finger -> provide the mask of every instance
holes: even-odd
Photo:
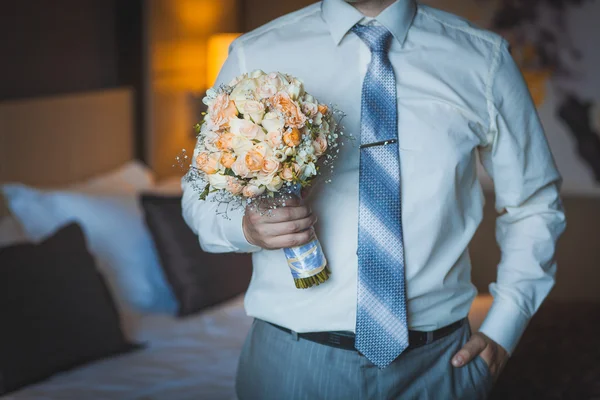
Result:
[[[306,218],[312,214],[312,212],[309,207],[305,206],[295,206],[287,207],[287,206],[272,210],[271,212],[264,215],[261,220],[262,223],[276,223],[292,221]]]
[[[310,242],[315,238],[313,229],[309,229],[302,232],[280,236],[275,237],[271,238],[266,241],[267,246],[271,249],[277,249],[295,247],[304,245]]]
[[[317,218],[314,214],[308,215],[308,217],[296,220],[277,223],[269,223],[260,225],[257,230],[260,234],[265,237],[272,237],[281,236],[289,234],[298,233],[306,230],[313,226],[316,222]]]
[[[486,348],[487,344],[484,338],[476,334],[474,334],[458,353],[453,357],[452,362],[453,366],[458,367],[464,366],[470,362]]]

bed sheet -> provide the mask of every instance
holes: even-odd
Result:
[[[149,346],[143,350],[100,361],[56,375],[48,380],[28,387],[0,398],[6,400],[161,400],[205,399],[210,400],[235,399],[234,380],[237,362],[245,337],[253,320],[244,313],[242,295],[201,314],[184,319],[178,319],[164,315],[145,315],[136,322],[135,338]]]

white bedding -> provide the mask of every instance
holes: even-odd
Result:
[[[239,354],[252,320],[244,312],[242,295],[204,313],[184,319],[158,315],[145,315],[138,320],[134,335],[136,340],[149,343],[146,349],[114,358],[99,361],[77,369],[57,375],[46,381],[29,387],[0,398],[4,400],[58,400],[102,400],[106,399],[131,400],[164,400],[203,399],[212,400],[235,399],[234,378]]]

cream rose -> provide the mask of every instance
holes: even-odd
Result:
[[[242,178],[247,178],[251,176],[251,172],[248,168],[245,163],[245,156],[241,156],[236,159],[236,161],[232,164],[231,168],[236,175]]]
[[[232,140],[232,148],[238,157],[243,155],[249,151],[253,146],[253,144],[250,139],[249,139],[244,136],[239,135],[235,135],[233,139]]]
[[[281,132],[277,131],[270,131],[266,136],[266,140],[265,138],[266,143],[270,145],[271,147],[275,149],[280,147],[283,143],[283,137]]]
[[[285,121],[277,113],[273,112],[269,112],[265,114],[261,124],[265,128],[267,132],[280,132],[284,129]]]
[[[251,119],[254,123],[259,124],[262,122],[265,112],[265,106],[260,102],[255,100],[251,100],[246,102],[243,107],[238,110],[243,114],[245,118]]]
[[[230,129],[232,134],[236,135],[240,135],[250,140],[254,139],[258,139],[264,135],[264,133],[260,127],[254,123],[250,121],[243,119],[236,118],[230,121],[231,126]]]
[[[274,192],[278,191],[283,185],[284,182],[280,176],[274,175],[270,183],[266,185],[266,188],[271,191]]]
[[[294,171],[292,167],[290,166],[285,166],[282,171],[281,170],[280,176],[283,180],[290,181],[292,181],[294,178]]]
[[[287,87],[287,91],[290,96],[293,100],[297,100],[300,96],[302,96],[304,92],[303,83],[299,80],[295,78],[291,81],[291,82]]]
[[[255,100],[255,92],[258,86],[256,80],[251,78],[245,78],[240,81],[235,87],[232,92],[229,96],[234,103],[238,110],[240,110],[244,108],[246,102],[250,101]]]
[[[208,180],[212,188],[220,190],[223,189],[227,188],[228,184],[227,180],[227,176],[218,173],[214,173],[216,174],[208,175]]]
[[[318,112],[318,108],[316,104],[308,102],[304,102],[302,105],[302,110],[305,115],[310,118],[314,118],[317,114]]]
[[[256,197],[260,195],[265,191],[265,187],[263,186],[260,187],[252,184],[249,184],[244,187],[242,192],[244,196],[248,198],[252,198]]]

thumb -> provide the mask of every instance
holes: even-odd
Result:
[[[467,342],[457,354],[453,357],[452,362],[453,366],[457,367],[461,367],[467,364],[484,350],[487,344],[484,338],[480,335],[475,332]]]

